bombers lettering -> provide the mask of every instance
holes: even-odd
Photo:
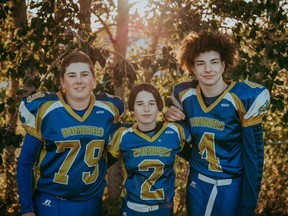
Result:
[[[215,119],[208,118],[202,117],[195,117],[190,119],[191,125],[193,127],[201,126],[204,127],[212,128],[218,130],[223,131],[225,126],[225,123],[217,120]]]
[[[100,127],[90,126],[76,126],[72,127],[66,128],[61,129],[62,134],[64,138],[71,136],[77,135],[81,134],[81,135],[85,134],[94,135],[102,137],[104,134],[104,129]]]
[[[159,147],[147,146],[149,147],[144,147],[132,149],[132,150],[134,153],[134,157],[144,156],[153,155],[157,155],[163,157],[169,157],[171,153],[172,150],[164,147]]]

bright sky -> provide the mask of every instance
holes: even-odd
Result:
[[[137,11],[140,17],[144,16],[145,10],[148,10],[145,8],[148,2],[148,0],[129,0],[129,3],[133,4],[133,5],[130,10],[130,14],[134,14],[137,9]],[[96,18],[93,14],[91,14],[92,18],[92,30],[96,30],[99,26],[95,26],[95,24],[93,27],[93,24]],[[113,0],[115,5],[117,5],[118,0]],[[108,0],[104,0],[106,1]]]
[[[145,11],[145,6],[146,6],[148,1],[146,0],[129,0],[130,3],[135,3],[135,4],[131,9],[131,13],[134,13],[136,10],[136,8],[140,16],[143,16]]]

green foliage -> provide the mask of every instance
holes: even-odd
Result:
[[[258,206],[257,211],[257,215],[276,215],[283,216],[288,214],[288,209],[286,203],[287,203],[288,187],[288,180],[287,176],[288,164],[288,159],[287,155],[288,151],[288,145],[269,145],[265,147],[265,156],[264,173],[262,181],[261,192],[260,191]]]
[[[4,216],[16,216],[21,214],[19,214],[20,208],[18,202],[18,194],[17,187],[14,186],[17,185],[16,178],[16,163],[15,148],[14,146],[10,146],[5,148],[5,153],[3,157],[3,164],[0,168],[1,191],[0,198],[0,214]]]
[[[0,136],[1,140],[0,141],[0,153],[2,154],[4,147],[10,146],[14,146],[15,148],[19,148],[23,138],[24,137],[20,134],[15,134],[15,132],[11,127],[10,129],[7,125],[3,125],[0,129]]]

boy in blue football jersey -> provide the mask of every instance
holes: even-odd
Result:
[[[40,92],[25,98],[21,103],[19,110],[22,124],[26,131],[26,135],[18,162],[17,175],[21,212],[23,216],[68,216],[100,216],[102,212],[102,195],[106,183],[104,178],[107,170],[107,165],[103,154],[106,144],[114,126],[118,121],[124,110],[124,104],[119,98],[104,94],[93,95],[93,90],[96,85],[96,76],[93,65],[88,55],[78,50],[65,56],[61,63],[60,80],[62,90],[56,93]]]
[[[108,150],[114,158],[118,159],[122,157],[126,171],[124,189],[122,193],[123,199],[120,216],[133,216],[142,215],[149,216],[156,215],[154,216],[162,215],[169,216],[173,215],[173,201],[175,185],[175,172],[174,167],[175,157],[185,145],[185,141],[190,141],[189,128],[176,123],[161,122],[157,122],[157,115],[163,108],[163,102],[158,90],[151,84],[145,83],[134,86],[131,91],[128,101],[128,108],[134,115],[137,121],[133,126],[127,128],[123,127],[117,130],[112,139],[111,145],[108,146]]]
[[[253,215],[257,204],[263,170],[264,150],[263,134],[261,121],[268,108],[270,99],[268,90],[258,84],[247,81],[242,82],[224,81],[223,73],[233,66],[237,57],[234,42],[228,37],[222,34],[205,31],[199,33],[193,32],[184,38],[178,53],[178,62],[182,68],[188,70],[196,79],[178,84],[174,86],[172,98],[174,105],[170,107],[165,116],[166,120],[173,121],[185,120],[190,127],[190,132],[194,143],[189,163],[190,169],[187,187],[187,196],[186,200],[188,215],[213,215],[218,216]]]

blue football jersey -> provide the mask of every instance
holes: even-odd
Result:
[[[165,203],[171,200],[174,196],[175,178],[176,176],[174,168],[175,156],[183,148],[185,141],[190,141],[190,136],[188,127],[179,125],[181,124],[164,122],[162,128],[155,134],[151,138],[144,133],[137,130],[137,124],[135,124],[129,128],[120,128],[113,137],[111,145],[109,145],[108,150],[114,158],[119,158],[122,156],[126,171],[125,181],[122,196],[133,202],[143,204],[152,205]]]
[[[106,183],[104,178],[107,171],[107,166],[106,161],[103,156],[103,152],[110,135],[113,125],[118,121],[124,110],[124,105],[121,99],[107,94],[92,95],[90,104],[83,116],[77,115],[65,101],[61,93],[54,93],[40,92],[26,98],[21,103],[19,109],[21,121],[23,126],[29,134],[43,141],[43,146],[40,151],[38,160],[34,172],[34,187],[42,192],[68,199],[77,200],[83,200],[91,197],[102,196]]]
[[[270,97],[268,90],[260,85],[249,81],[241,82],[230,82],[228,87],[213,104],[207,107],[201,95],[201,91],[197,80],[180,83],[175,85],[172,97],[174,105],[183,110],[186,115],[185,121],[189,124],[192,138],[196,146],[193,146],[190,161],[189,160],[191,172],[198,172],[213,178],[231,178],[239,176],[243,174],[242,146],[247,144],[243,143],[242,132],[243,128],[255,125],[261,123],[263,115],[268,111]]]

